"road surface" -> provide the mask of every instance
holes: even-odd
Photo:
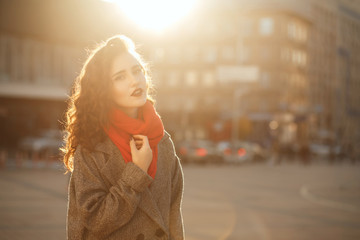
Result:
[[[329,240],[342,239],[360,239],[360,165],[340,164],[335,165],[315,164],[305,167],[294,163],[275,166],[265,164],[261,165],[232,166],[226,165],[207,165],[203,166],[191,165],[184,165],[185,185],[183,208],[184,220],[187,240],[235,240],[239,239],[264,240],[294,240],[325,239]],[[66,199],[67,184],[68,178],[61,170],[51,169],[35,169],[25,168],[19,169],[11,168],[0,170],[0,238],[12,240],[23,239],[52,240],[65,239]]]

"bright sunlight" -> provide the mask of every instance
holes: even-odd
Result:
[[[174,23],[178,21],[190,12],[195,6],[196,0],[112,0],[106,0],[116,3],[119,7],[121,11],[137,24],[146,29],[160,32]]]

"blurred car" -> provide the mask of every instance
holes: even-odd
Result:
[[[238,164],[248,162],[253,162],[266,159],[265,158],[265,154],[261,147],[258,144],[250,142],[241,141],[234,143],[228,142],[230,141],[222,141],[217,144],[217,150],[222,157],[225,163],[231,163]]]
[[[309,145],[309,148],[312,155],[321,158],[326,158],[326,159],[340,156],[342,154],[342,150],[340,145],[331,146],[327,144],[319,142],[314,142]]]
[[[216,145],[214,142],[207,140],[189,140],[187,141],[183,141],[177,144],[177,152],[180,158],[183,162],[202,163],[220,163],[222,160],[221,156],[219,155],[217,150]]]
[[[18,146],[19,150],[29,152],[27,153],[32,153],[37,152],[35,153],[43,154],[45,153],[53,155],[58,155],[60,152],[59,148],[60,149],[63,145],[63,135],[61,131],[53,129],[52,129],[41,131],[39,135],[35,136],[29,136],[24,138],[20,141]]]

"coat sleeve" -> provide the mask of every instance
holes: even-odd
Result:
[[[175,163],[175,169],[173,173],[172,182],[172,194],[171,198],[170,221],[170,239],[173,240],[181,240],[185,239],[184,233],[182,213],[181,210],[181,206],[182,202],[184,181],[183,178],[183,172],[181,167],[179,158],[176,156]]]
[[[119,172],[119,177],[115,184],[109,188],[105,184],[102,179],[101,173],[96,164],[96,155],[84,151],[80,151],[79,155],[75,154],[74,165],[74,172],[73,172],[76,202],[82,224],[94,235],[100,239],[104,238],[130,221],[136,210],[139,203],[141,194],[152,181],[151,177],[132,162],[126,164],[123,172]]]

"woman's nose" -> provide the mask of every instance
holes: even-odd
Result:
[[[130,73],[130,79],[132,84],[138,84],[139,80],[137,76],[132,73]]]

